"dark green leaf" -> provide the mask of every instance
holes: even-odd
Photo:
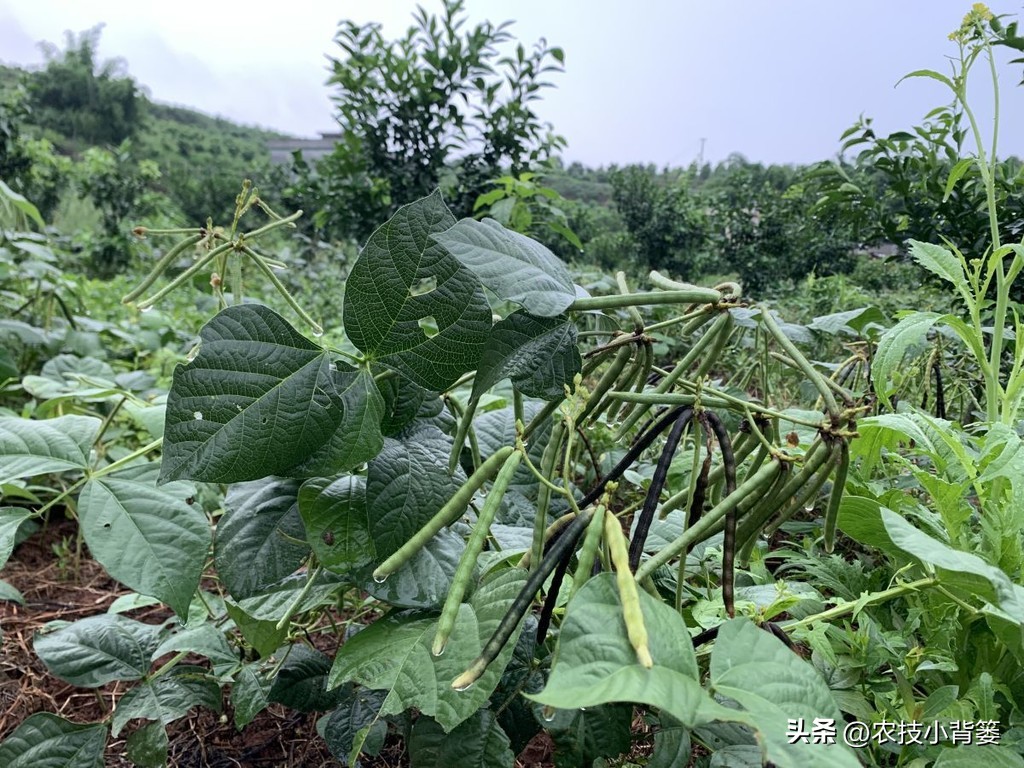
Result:
[[[22,507],[8,507],[0,507],[0,569],[7,561],[14,550],[18,530],[24,521],[32,517],[32,510]]]
[[[0,745],[0,764],[8,768],[102,768],[107,729],[104,725],[77,725],[50,713],[37,713],[30,716],[15,729]]]
[[[500,297],[520,304],[534,316],[552,317],[563,313],[576,298],[573,281],[562,262],[544,246],[529,237],[507,229],[493,219],[477,220],[466,218],[434,236],[433,238],[476,274],[484,285]]]
[[[631,743],[631,729],[633,706],[629,704],[605,704],[596,707],[574,710],[558,710],[542,715],[547,730],[551,735],[555,745],[554,761],[556,768],[573,768],[577,766],[592,765],[603,758],[614,758],[628,750]]]
[[[151,722],[143,726],[128,736],[126,743],[126,750],[128,758],[139,768],[163,768],[167,761],[169,742],[164,724],[157,722]]]
[[[202,328],[200,350],[193,361],[176,369],[167,404],[162,481],[184,478],[224,484],[298,472],[307,462],[312,469],[330,467],[334,472],[349,468],[373,455],[373,445],[368,444],[374,409],[379,405],[358,371],[340,369],[327,352],[303,337],[283,318],[262,305],[245,304],[226,308]]]
[[[288,649],[286,658],[274,680],[268,695],[269,700],[303,712],[324,711],[334,708],[339,701],[340,691],[327,691],[327,680],[332,664],[331,659],[324,654],[303,644],[296,643]]]
[[[934,763],[932,768],[974,768],[983,764],[986,768],[1024,768],[1024,758],[1019,754],[1008,747],[990,744],[976,745],[958,745],[954,747],[942,749]]]
[[[116,737],[129,721],[135,719],[153,720],[166,725],[180,718],[193,708],[199,705],[218,713],[221,708],[221,693],[218,684],[200,667],[178,666],[154,680],[147,679],[131,689],[119,700],[111,721],[112,734]]]
[[[235,675],[235,679],[231,689],[231,703],[234,710],[234,719],[236,727],[240,730],[254,719],[257,714],[267,707],[269,700],[268,696],[271,684],[261,672],[258,664],[245,664]]]
[[[0,416],[0,485],[15,479],[47,473],[74,470],[82,470],[88,467],[90,450],[102,423],[100,419],[89,416],[67,415],[51,419],[34,420]]]
[[[331,752],[343,762],[347,760],[352,763],[365,746],[368,752],[376,752],[373,748],[378,742],[382,743],[386,730],[386,723],[380,719],[378,714],[385,696],[384,692],[371,690],[364,687],[349,684],[337,689],[339,697],[337,706],[330,714],[325,724],[323,736]],[[361,737],[359,733],[366,731]],[[359,750],[352,754],[358,746]],[[370,731],[375,732],[370,737]]]
[[[502,379],[511,378],[513,385],[526,396],[550,400],[564,398],[566,385],[572,388],[573,377],[581,371],[581,360],[577,343],[577,332],[575,326],[565,318],[547,318],[535,317],[524,312],[515,312],[493,327],[488,344],[479,364],[473,387],[473,398],[477,399]]]
[[[198,585],[211,541],[209,524],[203,510],[197,505],[187,503],[187,499],[194,497],[195,489],[190,483],[178,482],[155,487],[155,467],[134,467],[87,482],[80,495],[79,510],[83,533],[91,552],[112,577],[139,593],[156,597],[171,607],[181,617],[187,616],[189,604]]]
[[[225,513],[218,522],[215,549],[215,561],[218,574],[229,594],[237,600],[257,594],[295,572],[311,551],[304,543],[306,533],[299,512],[297,498],[301,482],[297,480],[270,477],[248,483],[232,485],[224,500]]]
[[[399,209],[392,218],[373,233],[352,269],[347,282],[344,307],[344,329],[356,347],[430,391],[444,391],[465,372],[475,369],[491,325],[491,312],[478,279],[430,237],[454,225],[454,220],[437,191],[429,196]],[[436,326],[436,332],[429,336],[422,324]]]
[[[307,481],[299,493],[299,508],[312,549],[321,564],[335,573],[355,575],[374,562],[376,552],[369,528],[366,499],[366,480],[360,476],[345,475],[335,479],[318,478]]]
[[[409,741],[410,762],[411,768],[433,768],[440,765],[449,768],[514,768],[515,756],[510,748],[509,739],[497,722],[494,713],[486,709],[480,709],[448,734],[435,720],[428,717],[419,717],[413,727]]]
[[[333,600],[336,593],[348,585],[342,578],[322,569],[314,580],[314,585],[307,590],[308,572],[300,572],[272,585],[249,597],[236,600],[237,605],[249,615],[260,620],[275,622],[282,618],[302,592],[305,590],[305,595],[297,607],[299,613],[310,610]]]
[[[245,640],[254,648],[261,658],[267,658],[277,650],[285,640],[289,631],[288,625],[278,629],[276,620],[257,619],[251,616],[239,607],[227,600],[226,605],[227,613]]]
[[[51,673],[74,685],[94,688],[116,680],[138,680],[149,672],[154,652],[157,646],[160,627],[141,623],[116,614],[101,614],[76,621],[47,634],[36,633],[33,645],[35,651]]]
[[[433,718],[449,731],[467,719],[487,702],[512,654],[517,636],[513,638],[477,682],[466,691],[452,690],[451,683],[478,655],[502,619],[524,583],[527,574],[520,569],[509,569],[485,580],[466,603],[461,604],[453,632],[443,655],[437,658],[430,653],[437,626],[436,616],[419,612],[392,613],[375,622],[349,639],[338,652],[331,672],[329,685],[334,686],[351,681],[386,691],[387,695],[381,707],[381,715],[397,714],[413,706]]]

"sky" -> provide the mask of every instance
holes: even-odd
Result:
[[[699,158],[718,163],[734,152],[763,163],[809,163],[837,155],[841,133],[863,115],[872,117],[879,133],[911,128],[930,110],[951,100],[939,82],[917,79],[895,85],[907,72],[928,67],[946,73],[956,46],[947,39],[971,4],[961,0],[618,0],[466,0],[469,22],[515,20],[511,32],[528,47],[542,37],[566,50],[565,72],[551,76],[556,88],[547,90],[536,112],[569,141],[563,159],[591,166],[634,163],[680,166]],[[117,0],[0,0],[0,62],[23,66],[43,63],[39,41],[63,44],[65,31],[81,32],[103,22],[100,58],[123,58],[133,76],[155,100],[187,106],[244,123],[309,137],[336,129],[327,78],[328,56],[342,55],[333,38],[339,21],[380,22],[387,37],[399,37],[412,22],[414,0],[307,0],[277,5],[204,0],[146,3]],[[1024,70],[1007,51],[999,53],[1003,116],[1000,155],[1024,155],[1024,88],[1017,87]],[[991,126],[991,90],[981,77],[972,80],[975,108],[986,133]],[[996,14],[1020,14],[1019,3],[990,3]],[[428,11],[439,12],[441,0],[420,0]]]

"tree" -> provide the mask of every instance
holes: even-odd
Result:
[[[404,37],[387,41],[379,24],[341,23],[335,40],[345,54],[332,60],[328,84],[334,86],[341,136],[335,152],[318,165],[316,177],[320,188],[311,192],[319,209],[319,222],[338,234],[363,239],[375,223],[389,216],[399,205],[420,198],[441,185],[455,214],[469,215],[478,194],[485,190],[485,181],[509,173],[516,176],[549,159],[553,151],[566,144],[532,110],[543,88],[550,86],[543,77],[562,68],[565,54],[542,39],[529,51],[520,43],[507,55],[501,51],[512,39],[507,22],[496,26],[487,21],[467,29],[463,0],[444,0],[443,12],[437,17],[420,8]]]
[[[120,60],[97,61],[97,52],[102,24],[77,35],[66,32],[66,49],[62,51],[52,44],[42,44],[47,63],[43,70],[33,74],[28,83],[34,121],[67,137],[77,144],[119,144],[137,133],[143,118],[145,98],[133,80],[125,75],[124,63]]]

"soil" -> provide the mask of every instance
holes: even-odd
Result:
[[[113,683],[98,689],[77,688],[50,674],[31,648],[33,635],[51,620],[71,621],[105,612],[111,602],[129,591],[108,576],[101,566],[84,553],[76,567],[74,560],[75,522],[62,520],[35,534],[18,546],[0,575],[25,597],[25,606],[0,600],[0,629],[4,634],[0,648],[0,742],[30,715],[46,711],[77,723],[103,723],[131,684]],[[170,768],[276,768],[338,766],[343,764],[332,756],[314,728],[320,713],[301,713],[275,704],[268,707],[240,732],[235,727],[230,703],[225,695],[221,713],[197,708],[168,726]],[[516,763],[517,768],[552,768],[552,741],[543,731],[524,749]],[[401,739],[393,737],[378,756],[360,760],[364,768],[402,768],[409,765]],[[109,768],[133,768],[126,755],[126,736],[145,723],[134,720],[116,739],[108,738],[104,764]],[[131,619],[158,624],[171,616],[165,606],[153,606],[126,613]],[[326,653],[336,652],[336,639],[323,635]]]

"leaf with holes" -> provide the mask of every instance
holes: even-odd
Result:
[[[161,482],[183,478],[208,482],[227,483],[259,479],[271,475],[317,473],[324,468],[338,473],[370,458],[380,444],[373,439],[372,420],[379,398],[356,370],[345,370],[331,359],[331,355],[299,334],[285,319],[266,307],[248,304],[226,308],[202,328],[200,351],[191,363],[177,366],[168,398]]]
[[[472,396],[476,400],[502,379],[511,378],[513,385],[525,395],[548,400],[562,399],[566,385],[572,387],[573,377],[581,371],[581,359],[577,343],[577,328],[565,318],[548,318],[536,317],[524,312],[517,312],[510,315],[493,327],[487,347],[481,359],[474,383]]]
[[[491,324],[491,312],[478,278],[430,237],[451,227],[455,221],[438,193],[399,208],[393,217],[371,235],[347,280],[343,315],[345,331],[357,348],[428,390],[444,391],[464,373],[474,369],[483,350]]]
[[[191,483],[175,482],[157,488],[155,466],[143,465],[88,481],[80,494],[79,511],[83,533],[90,550],[111,576],[139,593],[156,597],[169,606],[180,616],[186,617],[192,597],[198,585],[211,541],[209,524],[205,514],[198,505],[186,503],[196,493]]]
[[[543,245],[524,235],[507,229],[493,219],[476,220],[467,218],[432,237],[475,273],[486,287],[500,297],[520,304],[529,312],[537,316],[552,317],[563,313],[576,298],[574,284],[567,270],[560,260]]]

